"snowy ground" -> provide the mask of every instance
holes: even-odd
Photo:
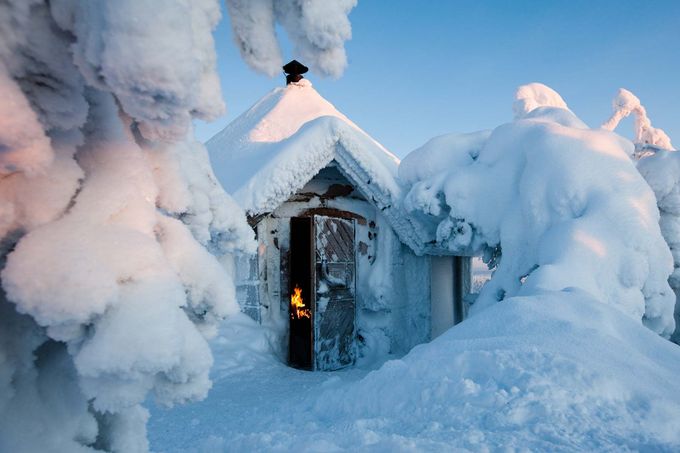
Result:
[[[158,453],[198,452],[202,453],[228,451],[276,450],[287,444],[295,444],[307,449],[323,449],[324,443],[316,444],[310,439],[308,444],[298,431],[303,426],[317,432],[321,428],[304,412],[311,408],[322,391],[357,381],[370,372],[370,367],[349,369],[337,372],[307,372],[288,367],[270,352],[261,329],[243,314],[237,320],[224,326],[220,335],[212,344],[215,361],[213,376],[214,386],[206,400],[198,403],[166,409],[150,404],[152,415],[149,426],[149,434],[152,450]]]
[[[356,369],[333,373],[308,373],[287,368],[266,352],[265,340],[255,326],[242,322],[224,329],[213,347],[216,357],[213,389],[205,401],[168,410],[152,407],[149,433],[152,449],[158,453],[245,451],[680,451],[680,349],[611,307],[595,301],[581,292],[565,291],[539,296],[509,299],[469,319],[431,343],[417,347],[405,357],[389,361],[376,371]]]

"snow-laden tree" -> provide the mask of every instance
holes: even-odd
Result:
[[[637,162],[638,169],[655,193],[660,214],[660,222],[661,232],[669,247],[673,256],[674,264],[673,272],[670,276],[669,282],[676,296],[675,311],[676,329],[671,340],[680,345],[680,305],[678,301],[680,297],[680,152],[672,150],[660,149],[654,153],[645,155]]]
[[[18,0],[0,2],[0,279],[0,452],[148,451],[145,429],[148,412],[140,405],[151,392],[159,402],[169,405],[204,398],[210,387],[208,373],[213,360],[207,342],[220,320],[237,309],[232,282],[218,259],[228,260],[232,254],[253,251],[252,233],[239,209],[215,180],[203,145],[194,140],[190,125],[193,118],[210,119],[223,112],[212,34],[221,14],[217,0],[119,0],[112,2],[82,0]],[[315,31],[295,39],[315,57],[318,68],[332,67],[336,54],[343,54],[338,67],[344,67],[343,40],[349,37],[345,2],[288,3],[285,20],[306,23],[311,15],[331,11],[343,28],[332,43]],[[250,43],[256,55],[261,43]]]
[[[400,166],[400,176],[413,185],[405,200],[406,209],[423,214],[437,223],[436,239],[453,251],[459,250],[483,252],[495,271],[472,308],[474,312],[514,296],[534,296],[550,291],[579,290],[604,303],[612,305],[667,338],[674,330],[673,309],[675,298],[667,281],[672,269],[672,259],[659,227],[659,215],[654,194],[638,172],[629,156],[633,154],[633,143],[608,130],[590,128],[572,113],[559,95],[545,85],[531,84],[518,89],[514,107],[516,120],[492,131],[434,140],[406,158]]]
[[[670,139],[666,133],[661,129],[653,127],[645,109],[638,98],[628,90],[621,88],[613,100],[612,105],[613,111],[612,115],[602,126],[603,129],[614,131],[622,119],[632,114],[635,116],[634,127],[634,135],[633,142],[636,146],[636,154],[641,154],[650,149],[673,149]]]
[[[675,151],[668,135],[661,129],[653,127],[645,108],[634,94],[627,90],[621,88],[612,102],[613,110],[612,116],[602,127],[609,130],[614,130],[622,119],[632,114],[635,116],[634,131],[635,156],[638,160],[637,165],[640,172],[655,193],[660,214],[660,225],[663,236],[670,248],[674,261],[674,270],[670,277],[669,282],[676,295],[676,306],[675,310],[676,330],[671,338],[675,343],[680,343],[680,306],[677,301],[680,294],[680,153]]]

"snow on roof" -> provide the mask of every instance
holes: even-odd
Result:
[[[424,253],[425,230],[400,208],[403,190],[396,174],[400,160],[363,131],[314,90],[310,82],[304,79],[299,82],[275,89],[206,143],[215,173],[223,186],[250,216],[271,212],[297,192],[322,169],[334,161],[338,163],[340,170],[388,219],[402,241],[419,254]]]

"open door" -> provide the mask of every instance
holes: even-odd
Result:
[[[324,371],[336,370],[354,364],[356,356],[355,335],[355,312],[356,308],[355,289],[355,220],[322,216],[313,216],[313,234],[315,253],[315,303],[313,312],[314,348],[314,369]]]

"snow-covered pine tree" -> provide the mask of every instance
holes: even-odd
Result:
[[[204,147],[192,137],[191,119],[212,119],[223,112],[212,32],[221,17],[217,0],[175,0],[163,3],[135,0],[93,2],[86,0],[11,0],[0,3],[0,273],[0,451],[23,452],[49,451],[62,452],[96,451],[141,452],[148,450],[145,429],[148,412],[140,405],[151,391],[160,403],[171,404],[203,398],[210,387],[208,373],[213,360],[206,340],[223,317],[236,310],[233,284],[216,257],[252,250],[252,233],[242,212],[215,181]],[[345,66],[343,43],[349,36],[348,13],[355,1],[305,2],[306,13],[290,2],[277,3],[277,17],[298,32],[293,40],[306,51],[315,68],[337,76]],[[273,33],[274,24],[248,23],[252,33]],[[324,16],[322,34],[317,23],[305,23],[302,13]],[[262,53],[258,40],[247,43],[254,54],[246,59],[252,64]],[[236,36],[243,29],[233,2],[229,2]],[[273,12],[273,1],[256,3]]]

